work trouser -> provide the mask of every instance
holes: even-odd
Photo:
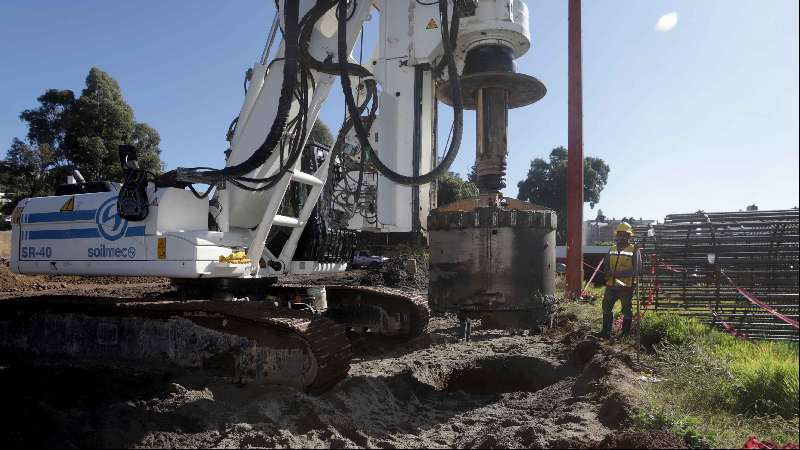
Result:
[[[620,300],[622,305],[623,321],[622,332],[627,334],[630,330],[632,319],[632,305],[633,289],[627,288],[618,288],[606,287],[602,305],[603,311],[603,327],[601,333],[607,335],[611,335],[613,320],[613,308],[617,300]]]

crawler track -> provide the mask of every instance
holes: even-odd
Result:
[[[427,332],[430,315],[430,311],[426,297],[417,295],[411,297],[398,291],[383,288],[342,286],[327,286],[326,289],[329,293],[329,307],[335,309],[357,309],[373,307],[378,307],[386,311],[388,315],[401,318],[399,329],[403,331],[394,336],[410,339],[417,337]],[[347,323],[347,318],[342,322]]]
[[[76,363],[134,364],[138,367],[154,366],[201,370],[232,378],[234,382],[289,385],[313,393],[323,392],[347,376],[351,354],[344,328],[325,318],[273,306],[265,302],[217,302],[205,300],[178,302],[174,301],[160,302],[69,296],[50,297],[40,296],[0,301],[0,352],[5,357],[31,359],[62,359]]]
[[[426,297],[418,295],[409,295],[403,291],[389,288],[326,284],[327,309],[325,316],[344,326],[351,332],[367,332],[375,335],[408,339],[414,338],[424,333],[427,329],[430,313]],[[223,292],[232,297],[246,297],[255,302],[261,301],[287,303],[296,296],[306,296],[309,288],[322,285],[301,283],[294,284],[275,284],[275,280],[265,279],[201,279],[173,281],[185,298],[197,298]]]

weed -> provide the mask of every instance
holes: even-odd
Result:
[[[699,322],[698,320],[671,314],[664,314],[648,313],[643,316],[640,325],[641,339],[642,345],[646,348],[651,349],[660,343],[665,342],[675,345],[681,345],[694,340],[710,331],[708,327]]]
[[[681,416],[674,416],[662,411],[649,411],[639,410],[631,418],[632,428],[644,431],[653,429],[670,431],[684,441],[689,448],[711,448],[712,437],[700,430],[699,425],[701,421],[696,417],[687,415]]]

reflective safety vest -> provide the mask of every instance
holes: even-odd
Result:
[[[634,266],[634,256],[637,248],[634,245],[630,244],[622,249],[619,249],[615,243],[610,250],[609,259],[609,265],[608,270],[614,272],[630,271]],[[616,278],[612,276],[608,276],[606,280],[606,287],[633,287],[634,277],[624,277]],[[623,286],[616,282],[617,279],[625,285]]]

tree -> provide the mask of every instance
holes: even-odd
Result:
[[[477,160],[472,166],[469,173],[467,175],[467,181],[477,184],[478,179],[477,172]]]
[[[331,131],[325,123],[318,119],[314,124],[311,131],[309,135],[308,142],[315,142],[322,145],[331,146],[334,144],[334,139]]]
[[[567,187],[567,149],[561,146],[552,150],[547,161],[541,158],[537,158],[532,161],[526,179],[518,183],[519,192],[517,198],[521,200],[548,207],[557,212],[558,220],[557,241],[562,244],[565,240],[566,232]],[[589,203],[592,209],[599,201],[601,193],[607,183],[610,168],[601,158],[587,157],[584,160],[584,201]]]
[[[756,204],[752,204],[746,207],[746,211],[758,211],[758,207]]]
[[[606,218],[602,210],[603,209],[598,209],[596,219],[595,217],[595,221],[601,222],[606,220]]]
[[[458,173],[451,172],[440,177],[437,182],[437,205],[442,206],[462,199],[476,197],[480,194],[477,186],[473,183],[468,181],[464,181]]]
[[[50,195],[53,189],[48,170],[52,163],[52,151],[41,151],[15,137],[8,151],[6,159],[0,162],[0,183],[10,190],[12,201],[5,204],[2,213],[9,214],[20,198]]]
[[[56,185],[64,182],[65,176],[75,169],[79,169],[87,180],[101,180],[122,181],[122,172],[118,157],[118,145],[129,143],[135,145],[138,150],[140,167],[155,173],[162,172],[160,141],[159,133],[147,124],[135,122],[132,108],[124,101],[118,82],[100,69],[92,68],[85,81],[86,86],[77,99],[72,91],[51,89],[37,98],[40,106],[22,112],[19,117],[28,127],[27,140],[14,139],[2,164],[5,175],[4,183],[16,192],[18,198],[52,194]]]
[[[64,139],[66,157],[89,179],[97,179],[119,180],[123,177],[118,156],[118,145],[137,141],[145,147],[137,147],[140,159],[140,168],[159,174],[162,168],[160,162],[160,137],[157,132],[146,124],[139,124],[135,122],[132,108],[125,102],[117,81],[100,69],[92,68],[86,79],[86,87],[65,116],[66,128]]]

